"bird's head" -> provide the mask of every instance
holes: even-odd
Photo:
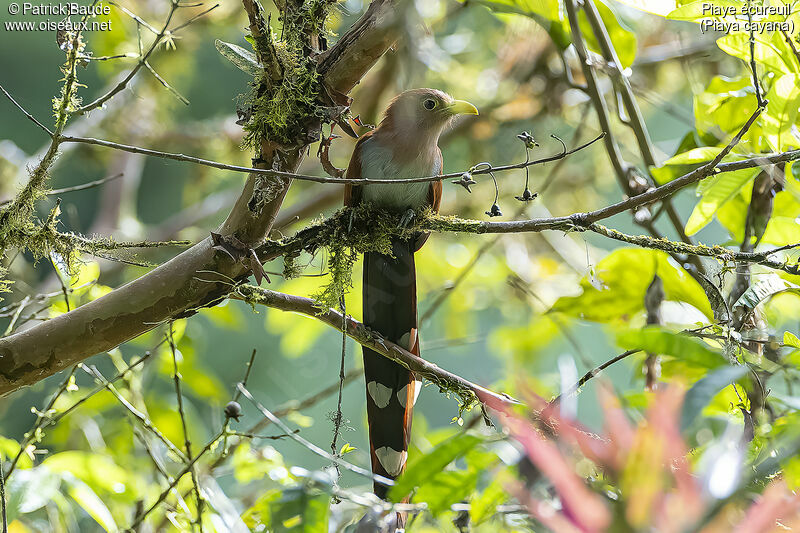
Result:
[[[478,115],[478,109],[472,104],[462,100],[457,100],[442,91],[435,89],[424,88],[405,91],[393,99],[387,109],[381,126],[393,129],[398,133],[431,139],[435,142],[443,130],[457,117],[461,115]]]

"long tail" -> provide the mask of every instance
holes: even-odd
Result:
[[[405,469],[411,429],[412,411],[420,386],[412,372],[369,349],[363,348],[372,469],[374,473],[393,479]],[[392,247],[394,257],[373,253],[366,253],[363,275],[363,318],[366,325],[389,340],[419,356],[417,330],[416,278],[414,256],[415,244],[406,240],[393,240]],[[376,482],[373,490],[379,497],[385,498],[388,488]]]

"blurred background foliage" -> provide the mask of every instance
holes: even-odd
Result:
[[[798,277],[754,266],[751,282],[787,283],[761,299],[753,343],[726,350],[724,330],[710,329],[718,338],[691,338],[676,332],[708,325],[716,318],[705,288],[665,252],[628,247],[589,233],[548,232],[497,236],[434,235],[417,258],[423,357],[478,383],[514,394],[534,393],[546,399],[569,390],[580,376],[626,349],[643,349],[609,368],[561,405],[593,432],[607,426],[598,399],[599,384],[611,389],[631,423],[642,425],[657,396],[644,390],[646,353],[661,354],[661,381],[689,388],[706,379],[685,401],[683,435],[699,479],[705,502],[745,504],[764,487],[749,483],[762,460],[778,457],[788,487],[800,484],[800,462],[785,451],[796,449],[800,397],[793,392],[800,366]],[[501,164],[524,161],[525,151],[516,134],[531,130],[541,146],[530,153],[535,159],[561,151],[552,133],[573,147],[601,132],[590,98],[566,79],[583,80],[562,2],[555,0],[417,0],[405,13],[404,37],[354,89],[352,112],[374,125],[390,97],[409,87],[434,86],[477,105],[482,115],[454,127],[441,140],[445,172],[462,171],[481,161]],[[6,463],[20,455],[6,488],[12,531],[116,531],[130,524],[136,508],[149,507],[180,467],[175,456],[105,390],[61,417],[62,413],[98,385],[79,369],[70,380],[62,373],[3,399],[0,450]],[[662,184],[714,157],[755,109],[747,34],[700,33],[698,4],[627,1],[595,4],[640,104],[654,144],[657,167],[648,168],[637,149],[634,133],[618,120],[613,84],[599,63],[600,87],[612,110],[614,134],[625,159]],[[312,318],[230,301],[172,325],[190,438],[196,451],[223,426],[226,406],[254,348],[257,352],[247,385],[257,398],[322,449],[332,437],[341,336]],[[216,52],[215,39],[245,46],[246,16],[239,2],[224,0],[219,7],[178,33],[152,57],[151,64],[189,102],[187,106],[145,71],[103,108],[70,121],[67,132],[248,166],[252,155],[241,150],[242,130],[236,123],[236,102],[252,80]],[[523,510],[517,477],[541,500],[557,500],[558,493],[524,453],[484,425],[479,411],[460,414],[457,402],[426,386],[416,407],[407,489],[429,507],[412,522],[411,531],[467,531],[468,514],[474,531],[528,531],[542,524]],[[61,195],[61,230],[129,239],[203,239],[224,217],[246,178],[240,174],[79,144],[65,144],[51,175],[50,188],[70,187],[123,172],[102,186]],[[308,531],[341,530],[364,512],[355,502],[370,490],[365,479],[344,471],[338,486],[352,496],[332,506],[329,463],[290,440],[241,439],[226,459],[218,446],[198,470],[207,508],[205,530]],[[522,169],[499,175],[500,205],[508,220],[588,211],[619,200],[623,196],[601,142],[562,161],[530,168],[530,187],[540,195],[533,203],[517,203],[526,176]],[[67,311],[59,279],[67,286],[71,309],[143,274],[149,268],[82,256],[80,271],[70,279],[52,262],[23,255],[7,262],[13,293],[4,296],[0,332],[6,328],[24,296],[48,295],[28,301],[17,328]],[[147,360],[116,383],[117,390],[169,440],[181,447],[183,436],[173,383],[173,354],[163,327],[88,361],[109,378],[152,350]],[[769,106],[727,160],[798,147],[799,62],[794,36],[759,33],[757,62]],[[678,194],[673,201],[688,233],[698,241],[740,247],[757,169],[718,175]],[[51,33],[4,31],[0,33],[2,83],[29,112],[42,119],[51,116],[64,56]],[[0,200],[11,198],[27,178],[47,139],[6,101],[0,108]],[[288,235],[341,206],[340,187],[298,181],[292,185],[273,236]],[[603,505],[627,505],[630,531],[646,527],[648,508],[625,492],[662,490],[641,473],[606,478],[584,458],[566,454],[578,475],[609,495]],[[790,162],[759,242],[762,248],[797,243],[800,208],[800,174]],[[344,388],[342,444],[349,443],[348,462],[369,464],[363,385],[357,375]],[[137,52],[136,22],[112,5],[112,30],[85,35],[95,57]],[[495,190],[490,180],[480,179],[471,193],[445,182],[442,213],[484,220]],[[196,511],[190,476],[184,476],[167,505],[150,515],[149,530],[188,529]],[[282,280],[280,262],[265,265],[275,290],[308,297],[326,284],[326,256],[319,252],[296,279]],[[84,103],[93,100],[130,69],[133,59],[95,61],[79,71]],[[367,8],[363,0],[338,2],[328,22],[332,42]],[[736,469],[729,487],[716,494],[713,459],[721,447],[733,446]],[[139,0],[120,3],[157,27],[170,7],[166,0]],[[663,284],[660,326],[647,328],[646,294],[656,275]],[[707,275],[727,296],[736,277],[729,264],[704,259]],[[748,418],[750,375],[757,375],[770,400],[757,418]],[[332,142],[331,161],[346,167],[354,140],[344,137]],[[121,255],[123,260],[155,264],[170,258],[175,249]],[[243,432],[261,420],[261,414],[243,401],[244,416],[232,427]],[[345,306],[358,318],[360,306],[360,264]],[[642,233],[628,212],[605,221],[623,232]],[[323,175],[313,144],[300,173]],[[751,364],[752,374],[725,374],[729,357]],[[360,368],[361,349],[348,341],[347,369]],[[661,234],[676,241],[677,231],[663,215],[654,224]],[[588,19],[580,22],[590,50],[600,52]],[[58,423],[26,438],[34,424],[55,416]],[[734,444],[746,430],[753,437],[742,451]],[[39,215],[45,218],[55,199],[39,203]],[[40,412],[62,386],[51,412]],[[309,396],[317,400],[300,411],[294,408]],[[278,21],[274,5],[264,7]]]

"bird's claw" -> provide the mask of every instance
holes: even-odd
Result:
[[[408,209],[403,215],[399,223],[399,227],[402,229],[405,229],[411,226],[414,222],[416,218],[416,212],[412,209]]]

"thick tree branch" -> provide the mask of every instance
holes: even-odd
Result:
[[[361,345],[369,348],[416,373],[420,377],[424,378],[435,384],[442,390],[457,393],[465,405],[470,405],[479,400],[490,398],[497,402],[508,404],[520,403],[504,393],[496,393],[469,381],[413,354],[394,343],[385,339],[348,315],[346,320],[347,328],[346,334]],[[317,319],[341,332],[344,320],[341,313],[333,309],[321,310],[312,299],[278,292],[250,285],[244,285],[237,288],[232,297],[246,301],[252,304],[258,304],[281,310],[300,313]]]
[[[324,75],[326,86],[335,91],[346,94],[360,81],[363,76],[397,40],[400,34],[400,26],[404,20],[406,0],[373,0],[366,12],[335,45],[320,56],[319,71]]]

